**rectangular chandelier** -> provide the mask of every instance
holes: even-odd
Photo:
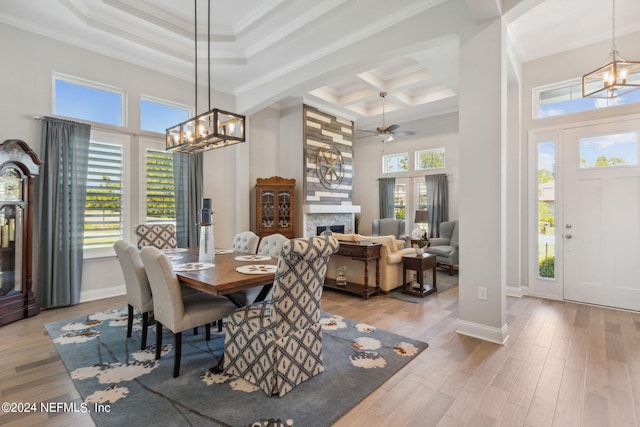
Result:
[[[166,130],[166,150],[192,154],[245,142],[245,116],[214,108],[209,111],[174,126]]]
[[[616,52],[613,52],[610,57],[610,62],[582,77],[583,97],[602,98],[614,98],[625,94],[640,88],[640,62],[625,61],[618,56]]]

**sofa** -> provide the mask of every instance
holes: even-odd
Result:
[[[397,239],[394,235],[380,236],[366,236],[358,234],[347,234],[333,233],[333,236],[340,242],[354,243],[364,240],[382,244],[381,249],[381,257],[379,261],[380,275],[380,288],[383,293],[387,293],[398,287],[402,286],[402,273],[403,269],[402,260],[402,256],[408,254],[412,254],[417,251],[413,248],[404,248],[405,241]],[[346,266],[346,271],[347,281],[364,285],[364,261],[354,260],[347,256],[342,256],[334,254],[330,257],[326,274],[326,277],[335,279],[337,275],[337,269],[341,266]],[[369,261],[369,287],[375,286],[375,261]]]

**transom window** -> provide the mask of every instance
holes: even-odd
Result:
[[[191,111],[191,107],[146,96],[142,96],[140,102],[140,129],[146,131],[161,133],[165,133],[166,129],[177,124],[185,121],[189,119]]]
[[[640,91],[633,91],[615,98],[610,99],[598,98],[583,98],[581,81],[579,79],[561,83],[535,88],[533,94],[536,108],[533,109],[534,118],[542,118],[563,115],[578,112],[606,108],[618,105],[629,104],[640,102]],[[640,80],[640,75],[633,75],[635,79]]]
[[[405,172],[409,170],[409,158],[408,153],[399,153],[395,154],[383,155],[383,167],[382,174],[390,173]]]
[[[55,115],[117,126],[126,126],[125,113],[126,92],[118,88],[81,79],[54,73],[54,94],[53,111]]]
[[[416,151],[415,156],[415,170],[425,170],[441,168],[445,168],[445,148],[437,148],[435,149],[430,149],[426,150]]]

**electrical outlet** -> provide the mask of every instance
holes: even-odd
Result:
[[[488,296],[487,294],[488,292],[486,287],[478,287],[478,299],[483,300],[487,300]]]

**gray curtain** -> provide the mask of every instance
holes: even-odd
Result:
[[[427,208],[429,215],[429,237],[439,237],[439,224],[448,220],[448,193],[447,174],[436,174],[434,175],[426,175]]]
[[[380,218],[394,218],[394,208],[395,202],[394,198],[395,194],[395,178],[379,178],[379,198]]]
[[[41,308],[47,308],[74,305],[79,302],[82,275],[83,259],[84,220],[87,185],[88,158],[91,127],[88,125],[49,117],[45,117],[42,122],[41,146],[44,164],[38,182],[38,209],[36,213],[36,223],[38,227],[38,241],[36,245],[36,299]]]
[[[183,248],[194,247],[198,246],[198,214],[202,207],[203,171],[203,153],[192,154],[178,153],[174,153],[173,157],[175,190],[176,218],[176,233],[178,246]]]

